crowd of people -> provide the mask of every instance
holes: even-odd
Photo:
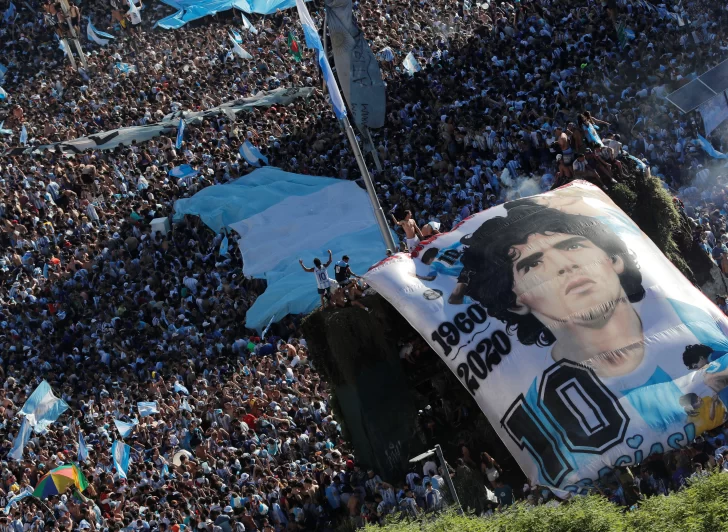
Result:
[[[92,1],[70,6],[73,20],[82,34],[86,18],[116,38],[104,46],[82,39],[89,67],[74,71],[57,43],[65,20],[59,4],[0,0],[0,84],[7,96],[0,100],[0,303],[2,453],[0,494],[8,501],[54,467],[76,460],[81,432],[91,451],[82,467],[91,485],[81,495],[52,497],[45,507],[25,498],[0,517],[0,530],[180,530],[188,527],[215,532],[325,529],[342,519],[374,523],[393,511],[413,516],[442,508],[448,496],[441,476],[453,474],[459,486],[476,486],[481,513],[509,505],[516,495],[535,503],[554,498],[536,487],[517,491],[502,482],[497,464],[488,457],[478,464],[465,452],[453,470],[426,464],[422,471],[390,484],[355,459],[331,413],[329,389],[313,368],[295,317],[275,325],[264,339],[245,329],[245,312],[265,286],[244,276],[238,248],[220,256],[221,234],[212,234],[196,220],[186,219],[166,232],[151,231],[150,220],[172,216],[174,201],[210,185],[230,181],[253,170],[238,154],[239,143],[249,139],[277,167],[293,172],[350,179],[359,177],[355,159],[322,91],[318,63],[308,50],[300,61],[288,50],[288,34],[302,35],[295,10],[250,17],[257,32],[247,31],[232,13],[206,18],[173,31],[151,28],[168,9],[156,3],[137,4],[142,17],[127,17],[125,3]],[[707,252],[728,271],[725,183],[722,167],[691,142],[703,128],[698,115],[682,115],[662,97],[726,58],[728,9],[713,2],[694,0],[682,5],[685,27],[646,2],[612,1],[587,5],[568,0],[483,4],[397,1],[357,3],[355,14],[381,64],[388,94],[386,127],[371,133],[382,171],[371,170],[382,206],[402,229],[403,249],[435,231],[446,231],[470,214],[511,198],[537,193],[577,177],[608,189],[621,179],[626,152],[648,164],[683,201]],[[133,125],[151,124],[178,110],[198,111],[279,87],[316,87],[312,98],[189,125],[179,150],[172,135],[109,150],[90,150],[72,157],[53,149],[28,149]],[[684,479],[720,462],[706,441],[678,456],[603,491],[619,503],[632,504],[632,485],[644,494],[680,486]],[[4,457],[21,425],[18,410],[43,378],[70,406],[69,411],[43,434],[34,434],[19,462]],[[126,479],[113,466],[109,453],[116,436],[113,419],[128,422],[138,418],[137,401],[156,401],[160,412],[140,419],[128,441],[134,453]],[[230,53],[230,29],[240,32],[250,61]],[[195,167],[200,177],[175,180],[168,171],[184,163]],[[423,69],[410,77],[401,62],[411,50]],[[709,137],[720,152],[728,143],[724,125]],[[321,2],[312,2],[310,10],[319,25],[324,18]],[[333,304],[359,303],[348,288]]]

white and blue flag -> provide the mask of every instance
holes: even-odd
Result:
[[[7,24],[12,22],[15,20],[17,12],[16,8],[14,4],[11,0],[9,6],[4,13],[3,22]]]
[[[728,155],[717,151],[712,145],[709,141],[699,134],[697,136],[698,138],[694,143],[698,144],[710,157],[718,159],[727,159]]]
[[[0,100],[6,99],[8,96],[7,92],[1,87],[0,88]]]
[[[33,415],[24,416],[20,427],[18,433],[13,441],[13,448],[8,452],[8,457],[17,461],[22,461],[24,448],[28,441],[29,441],[32,429],[32,423]]]
[[[114,419],[115,426],[123,439],[131,435],[132,432],[137,423],[133,422],[134,423],[129,423]]]
[[[325,54],[323,45],[319,36],[317,28],[303,0],[296,0],[296,5],[302,25],[307,46],[316,50],[318,58],[318,62],[328,89],[337,119],[341,119],[347,115],[345,106],[335,78]]]
[[[246,327],[262,331],[271,317],[310,312],[319,304],[312,274],[302,270],[298,262],[301,257],[309,266],[315,257],[327,261],[327,250],[331,248],[335,261],[348,254],[353,272],[364,272],[372,265],[385,257],[385,248],[366,192],[354,182],[289,173],[273,167],[266,166],[227,184],[207,187],[191,197],[178,200],[175,204],[175,213],[196,215],[216,233],[228,227],[241,235],[239,246],[243,254],[245,275],[267,280],[267,287],[246,314]]]
[[[121,478],[127,478],[127,474],[129,467],[131,454],[131,450],[130,446],[121,441],[115,440],[112,446],[111,452],[113,465],[117,472]]]
[[[194,177],[198,175],[199,171],[188,164],[183,164],[173,168],[169,171],[168,175],[177,179],[182,179],[186,177]]]
[[[101,31],[95,28],[92,23],[89,16],[87,27],[87,35],[88,39],[92,41],[101,46],[107,45],[114,37],[107,33]]]
[[[3,80],[8,69],[6,66],[0,63],[0,81],[2,81]]]
[[[411,75],[413,75],[417,72],[421,70],[421,66],[414,56],[411,51],[405,58],[403,62],[403,66],[407,72]]]
[[[23,490],[9,499],[3,511],[4,514],[7,515],[10,513],[12,506],[16,504],[23,499],[32,496],[33,488],[28,487],[24,490]]]
[[[150,416],[159,413],[157,402],[153,401],[154,402],[138,402],[137,405],[140,417]]]
[[[168,477],[171,476],[170,473],[169,469],[168,464],[164,463],[162,468],[161,471],[160,475],[163,479]]]
[[[242,41],[242,36],[233,28],[231,28],[231,32],[235,42],[239,44],[242,44],[243,40]]]
[[[24,123],[21,130],[20,139],[20,143],[25,146],[27,143],[28,139],[28,135],[27,130],[25,125]]]
[[[43,380],[26,401],[20,412],[27,417],[32,416],[30,420],[35,432],[38,433],[43,432],[47,427],[58,419],[69,407],[67,403],[54,395],[52,390],[47,381]]]
[[[233,36],[229,34],[229,38],[233,46],[233,51],[236,55],[242,59],[249,60],[253,58],[253,56],[241,47]]]
[[[12,135],[13,133],[13,131],[9,129],[4,128],[4,121],[0,122],[0,134],[7,135]],[[1,91],[1,87],[0,89]]]
[[[221,242],[219,250],[219,255],[222,256],[227,257],[229,253],[229,243],[228,236],[226,235]]]
[[[268,165],[268,159],[252,144],[247,140],[239,147],[239,152],[242,158],[251,165],[256,167],[260,166],[260,161],[261,161]]]
[[[78,461],[81,463],[85,462],[88,458],[88,448],[86,444],[85,440],[81,431],[79,429],[78,453]]]
[[[182,146],[182,144],[184,136],[185,124],[186,126],[184,119],[180,119],[178,127],[178,129],[175,147],[177,148],[175,149],[180,149]]]
[[[183,385],[177,381],[176,381],[173,387],[174,391],[180,393],[182,393],[189,396],[189,392],[187,388]]]
[[[241,12],[241,16],[243,21],[243,28],[247,31],[248,31],[252,33],[257,35],[258,31],[247,18],[244,13]]]

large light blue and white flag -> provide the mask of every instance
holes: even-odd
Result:
[[[242,158],[251,165],[256,167],[260,166],[260,161],[262,161],[267,165],[269,164],[267,159],[253,144],[246,140],[239,148],[239,152]]]
[[[25,146],[27,143],[28,139],[28,135],[27,130],[25,124],[23,124],[20,135],[20,143]]]
[[[154,402],[138,402],[137,405],[140,417],[150,416],[159,413],[157,402],[153,401]]]
[[[245,50],[238,44],[233,36],[229,34],[229,38],[233,46],[233,51],[238,57],[242,59],[249,60],[253,58],[253,56]]]
[[[78,460],[80,463],[85,462],[88,458],[88,448],[86,444],[85,440],[81,431],[79,429],[78,453]]]
[[[709,141],[699,134],[697,135],[698,139],[694,143],[698,144],[710,157],[718,159],[727,159],[728,155],[717,151],[712,145]]]
[[[24,490],[23,490],[9,499],[3,511],[4,514],[7,515],[10,513],[12,506],[16,504],[23,499],[32,496],[33,488],[28,487]]]
[[[183,385],[180,382],[176,381],[173,387],[173,388],[175,392],[182,393],[189,396],[189,392],[187,388]]]
[[[7,24],[12,22],[16,19],[17,12],[16,8],[14,4],[11,0],[9,7],[5,10],[3,18],[3,22]]]
[[[175,145],[176,149],[180,149],[182,147],[183,137],[184,139],[185,121],[181,118],[178,125],[178,130],[177,134],[176,143]]]
[[[413,75],[417,72],[421,70],[421,66],[414,56],[411,51],[405,58],[403,62],[403,66],[406,71],[411,75]]]
[[[8,97],[8,93],[1,87],[0,88],[0,100],[6,99]]]
[[[131,435],[132,432],[137,423],[129,423],[114,419],[115,426],[123,439]]]
[[[54,395],[52,390],[47,381],[43,380],[29,397],[20,411],[20,414],[27,416],[33,416],[30,420],[35,432],[38,433],[43,432],[47,427],[58,419],[69,407],[67,403]]]
[[[87,27],[87,35],[88,39],[102,46],[108,45],[111,39],[115,38],[109,34],[96,29],[93,25],[89,16]]]
[[[247,31],[248,31],[252,33],[257,35],[258,31],[247,18],[244,13],[241,12],[241,16],[243,21],[243,28]]]
[[[30,415],[23,418],[22,422],[17,435],[13,441],[13,446],[8,455],[9,458],[18,461],[22,461],[24,448],[28,441],[29,441],[32,429],[32,424],[33,416]]]
[[[366,192],[354,182],[289,173],[270,166],[266,166],[227,184],[207,187],[190,198],[177,200],[174,211],[180,215],[189,214],[199,216],[216,233],[227,227],[242,235],[239,246],[243,253],[245,275],[267,280],[267,287],[246,314],[246,326],[262,332],[271,317],[311,312],[319,303],[313,275],[302,270],[298,262],[301,257],[309,266],[316,256],[324,261],[328,259],[327,250],[331,248],[335,261],[348,254],[353,272],[365,272],[373,264],[385,257],[385,248]]]
[[[317,51],[318,61],[320,67],[329,92],[336,116],[339,120],[347,115],[345,105],[335,78],[325,54],[323,45],[319,36],[317,28],[303,0],[296,0],[296,5],[301,23],[303,28],[305,39],[307,46]]]
[[[112,446],[111,452],[113,465],[117,472],[121,478],[127,478],[127,475],[131,459],[131,450],[130,446],[121,441],[115,440]]]

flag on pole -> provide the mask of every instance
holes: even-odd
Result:
[[[20,411],[21,414],[27,417],[32,416],[31,423],[36,433],[40,433],[44,430],[66,411],[69,407],[67,403],[61,399],[56,397],[47,381],[43,380],[38,386],[27,400]]]
[[[156,401],[151,402],[138,402],[137,407],[139,412],[139,416],[142,417],[158,414],[159,412]]]
[[[127,478],[127,474],[130,462],[130,446],[117,440],[113,443],[111,452],[113,465],[121,478]]]
[[[267,165],[269,164],[267,159],[253,144],[246,140],[239,148],[239,152],[241,156],[247,162],[251,165],[256,167],[260,166],[260,161],[262,161]]]
[[[269,329],[275,318],[275,315],[272,315],[267,325],[263,331],[261,335],[261,338],[265,339],[267,333]]]
[[[184,135],[185,125],[186,125],[184,120],[180,119],[178,127],[178,131],[175,145],[176,149],[180,149],[182,146],[183,139]]]
[[[316,50],[318,55],[318,61],[325,81],[327,85],[336,116],[339,120],[346,116],[346,109],[342,97],[330,66],[326,57],[322,43],[317,31],[316,26],[303,0],[296,0],[296,5],[302,25],[307,46]]]
[[[293,32],[289,32],[287,43],[293,57],[296,62],[300,62],[302,59],[302,54],[297,40]]]
[[[246,51],[238,44],[233,36],[229,34],[229,38],[233,45],[233,51],[236,55],[242,59],[250,60],[254,57]]]
[[[252,33],[257,35],[258,31],[247,18],[244,13],[241,12],[241,14],[243,22],[243,28],[247,31],[251,32]]]
[[[131,434],[133,430],[137,423],[129,423],[114,419],[115,425],[122,438],[126,438]]]
[[[79,429],[78,454],[78,462],[85,462],[88,458],[88,449],[85,440],[81,431]]]
[[[33,415],[23,416],[23,419],[17,435],[13,441],[13,446],[7,455],[12,459],[18,461],[22,461],[24,448],[30,438]]]
[[[28,139],[28,135],[27,130],[25,125],[24,123],[21,130],[20,139],[20,143],[25,146],[27,143]]]

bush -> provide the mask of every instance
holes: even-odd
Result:
[[[627,512],[600,496],[578,497],[557,507],[540,506],[533,508],[522,502],[507,510],[492,517],[482,518],[471,515],[459,515],[451,511],[432,519],[423,519],[419,521],[393,522],[383,527],[367,527],[369,531],[378,530],[384,532],[624,532],[713,532],[728,531],[728,474],[717,473],[692,482],[688,487],[676,493],[647,499],[635,510]]]

